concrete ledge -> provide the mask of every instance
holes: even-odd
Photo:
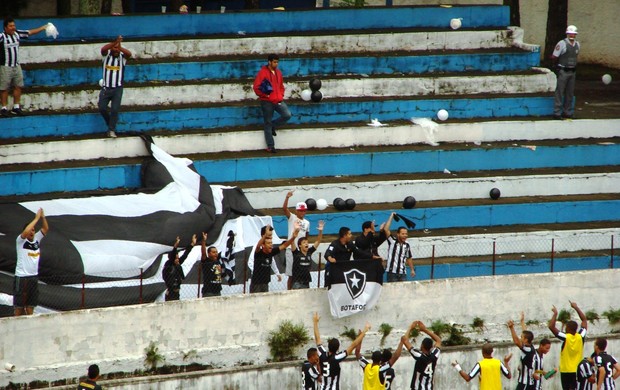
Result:
[[[458,31],[370,33],[316,35],[290,36],[281,36],[276,40],[272,37],[254,37],[246,35],[239,35],[233,38],[202,38],[170,40],[129,41],[123,44],[139,59],[193,58],[198,55],[222,56],[251,55],[264,57],[266,53],[277,52],[284,56],[318,53],[325,54],[345,52],[356,53],[385,53],[409,51],[448,50],[471,50],[505,48],[511,47],[513,31],[509,30],[469,31]],[[20,60],[23,64],[56,63],[101,60],[100,50],[104,43],[79,43],[81,44],[23,46],[20,50]]]
[[[338,176],[401,173],[441,172],[447,168],[452,172],[465,171],[587,166],[618,165],[620,156],[620,144],[541,146],[534,151],[519,146],[495,148],[480,148],[468,150],[442,150],[377,152],[373,153],[349,153],[336,156],[330,154],[257,157],[235,159],[203,160],[193,161],[197,171],[212,183],[220,183],[307,177]],[[0,172],[0,180],[8,184],[0,188],[0,195],[20,195],[62,191],[80,191],[119,188],[135,188],[140,186],[140,164],[122,164],[116,165],[20,170]],[[566,159],[566,153],[571,153],[572,159]]]
[[[318,104],[299,100],[288,101],[288,105],[293,115],[288,124],[346,123],[359,122],[368,123],[373,118],[378,118],[382,121],[407,120],[413,117],[434,117],[439,109],[447,109],[453,119],[534,116],[550,116],[553,108],[553,96],[519,95],[510,97],[471,96],[467,98],[397,99],[381,99],[374,98],[350,100],[327,99]],[[223,127],[256,126],[257,130],[262,128],[263,118],[257,101],[255,105],[233,104],[226,106],[215,106],[184,108],[170,106],[162,109],[121,112],[117,129],[121,134],[126,131],[141,132],[156,130],[219,129]],[[97,113],[59,113],[51,115],[31,115],[2,120],[3,130],[0,134],[0,138],[32,138],[42,136],[66,136],[102,133],[106,130],[102,117]]]
[[[430,142],[449,143],[459,142],[476,144],[511,141],[523,141],[523,145],[535,151],[536,141],[553,139],[606,138],[620,137],[620,119],[557,121],[496,121],[465,123],[438,123],[437,130],[431,134],[418,125],[395,125],[379,117],[388,127],[353,126],[286,129],[278,130],[277,147],[281,150],[336,147],[346,147],[421,144]],[[148,156],[143,140],[138,137],[121,137],[114,139],[86,139],[64,140],[60,138],[41,142],[34,139],[27,143],[0,144],[0,164],[15,164],[65,161],[69,155],[72,160],[93,160]],[[264,138],[260,129],[229,132],[206,132],[198,134],[184,134],[153,137],[155,143],[172,155],[206,154],[230,151],[244,151],[259,150],[263,148]]]
[[[463,18],[463,28],[502,27],[509,23],[509,8],[505,6],[483,5],[472,5],[455,8],[435,7],[400,7],[333,9],[319,9],[300,11],[277,11],[189,14],[181,15],[170,9],[169,14],[116,16],[80,17],[56,19],[52,18],[38,18],[17,20],[17,25],[24,29],[34,28],[51,21],[58,27],[60,34],[58,39],[62,41],[94,40],[105,40],[110,38],[110,30],[127,38],[148,38],[169,36],[171,33],[180,36],[187,36],[211,34],[235,34],[239,31],[243,31],[247,34],[271,34],[320,30],[327,31],[354,30],[362,27],[366,29],[414,28],[442,28],[449,29],[449,21],[453,18]],[[32,36],[33,41],[45,40],[45,35]]]
[[[88,310],[30,317],[2,318],[0,324],[6,332],[0,343],[0,355],[17,366],[15,373],[5,373],[0,379],[0,385],[6,385],[10,381],[19,382],[34,378],[46,380],[80,376],[92,361],[99,362],[103,372],[115,372],[115,362],[124,362],[123,367],[137,369],[142,367],[143,349],[152,341],[156,341],[162,354],[173,364],[182,361],[182,352],[197,351],[195,359],[203,363],[229,367],[240,362],[264,363],[268,357],[268,348],[256,349],[256,345],[264,345],[268,334],[286,317],[304,323],[311,332],[311,315],[316,310],[321,317],[320,328],[322,338],[338,337],[344,327],[359,328],[366,320],[375,325],[386,322],[395,328],[387,342],[390,346],[412,320],[419,319],[429,324],[436,320],[467,325],[477,316],[483,318],[487,329],[482,337],[504,341],[510,338],[503,325],[508,318],[517,318],[520,311],[525,309],[527,318],[545,322],[549,317],[549,309],[552,304],[564,309],[568,301],[580,296],[579,305],[584,311],[594,310],[599,313],[615,307],[620,288],[616,282],[620,276],[620,270],[608,270],[468,278],[386,284],[376,308],[364,314],[339,320],[330,317],[325,289],[316,289],[203,299],[125,307]],[[461,351],[477,350],[471,354],[459,355],[468,367],[474,365],[469,360],[480,356],[476,346]],[[364,344],[369,348],[377,347],[380,336],[373,330]],[[439,378],[456,375],[445,362],[438,366],[442,373]],[[610,333],[610,328],[603,325],[592,328],[591,335]],[[25,343],[38,349],[36,354],[31,354],[31,348],[14,348]],[[547,333],[542,328],[534,328],[537,336]],[[412,363],[403,356],[402,360],[408,367]],[[497,354],[508,352],[500,349]]]
[[[359,76],[324,80],[321,89],[326,104],[330,99],[357,98],[426,97],[439,98],[452,95],[456,96],[486,94],[501,95],[506,98],[519,94],[541,94],[554,92],[556,83],[556,75],[545,68],[540,74],[487,76],[429,77],[394,77],[366,78]],[[165,108],[174,105],[206,104],[244,102],[249,105],[256,102],[257,98],[252,88],[252,80],[234,81],[226,81],[219,83],[175,85],[157,85],[124,87],[122,105],[128,109],[132,107]],[[22,99],[25,109],[32,111],[47,110],[53,111],[74,110],[93,110],[97,108],[99,89],[86,88],[79,90],[37,92],[25,94]],[[286,90],[285,99],[300,99],[301,90],[308,89],[308,80],[286,82],[285,86]]]
[[[497,72],[524,71],[540,65],[539,54],[520,51],[494,51],[490,50],[471,52],[408,52],[407,54],[372,57],[358,55],[354,56],[349,53],[335,53],[322,56],[319,52],[308,58],[288,54],[280,59],[280,66],[287,81],[297,77],[309,78],[310,76],[323,78],[335,75],[392,75],[452,72]],[[225,80],[229,82],[244,78],[253,79],[265,60],[264,55],[251,58],[232,60],[214,60],[210,57],[197,58],[193,61],[180,61],[180,57],[164,58],[156,63],[132,61],[126,69],[124,83],[143,83],[192,81]],[[96,85],[101,76],[100,60],[92,64],[69,67],[66,63],[48,63],[44,68],[24,65],[24,78],[30,94],[34,92],[33,87],[62,87],[83,85],[87,89]],[[335,44],[341,45],[338,37],[334,37]]]
[[[321,184],[289,186],[273,186],[257,188],[243,187],[244,192],[252,206],[258,209],[275,209],[280,207],[286,193],[291,190],[295,191],[291,204],[311,198],[317,199],[324,198],[331,205],[333,199],[340,197],[344,199],[352,198],[359,204],[385,203],[400,202],[407,196],[414,196],[417,201],[472,199],[489,199],[489,190],[495,187],[501,189],[501,197],[518,197],[551,196],[617,193],[620,186],[620,171],[610,173],[595,173],[556,175],[536,175],[460,178],[447,174],[445,179],[411,180],[383,180],[379,177],[377,181],[365,182],[321,183]]]

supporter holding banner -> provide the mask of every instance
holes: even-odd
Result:
[[[383,280],[383,268],[380,261],[372,260],[361,260],[359,261],[352,261],[332,263],[330,272],[331,286],[328,291],[331,313],[334,317],[340,318],[352,315],[372,308],[377,302],[380,296]]]

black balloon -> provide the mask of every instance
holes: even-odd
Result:
[[[323,96],[321,92],[317,90],[318,91],[313,91],[311,95],[311,100],[314,102],[319,102],[322,100]]]
[[[312,211],[316,210],[317,206],[316,200],[312,198],[308,198],[305,202],[307,206],[308,210]]]
[[[317,91],[321,88],[322,84],[321,80],[317,79],[318,78],[314,78],[309,81],[309,86],[312,91]]]
[[[334,207],[338,210],[345,210],[346,208],[346,203],[344,199],[337,197],[339,198],[335,198],[333,202]]]
[[[347,198],[349,199],[346,199],[345,204],[346,209],[351,210],[352,210],[355,208],[356,204],[355,200],[351,198]]]
[[[414,208],[416,204],[417,201],[416,200],[413,196],[407,196],[403,201],[403,208],[408,209]]]
[[[489,193],[491,199],[496,200],[500,197],[501,193],[499,189],[497,188],[492,188]]]

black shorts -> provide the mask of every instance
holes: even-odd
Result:
[[[534,390],[536,389],[536,385],[530,385],[519,383],[518,382],[516,389],[517,390]]]
[[[565,390],[575,390],[576,388],[577,381],[576,372],[574,373],[570,373],[562,372],[560,373],[562,389]]]
[[[38,276],[20,277],[16,276],[14,280],[13,297],[14,295],[13,305],[17,308],[33,307],[38,305]]]

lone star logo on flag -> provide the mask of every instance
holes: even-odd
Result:
[[[353,269],[344,273],[347,288],[352,298],[355,299],[363,293],[366,286],[366,274],[356,269]]]
[[[340,318],[355,314],[372,308],[377,302],[380,296],[384,270],[380,262],[376,260],[357,260],[332,263],[330,265],[330,272],[329,277],[331,281],[331,285],[328,292],[328,297],[330,305],[330,310],[333,316]]]

